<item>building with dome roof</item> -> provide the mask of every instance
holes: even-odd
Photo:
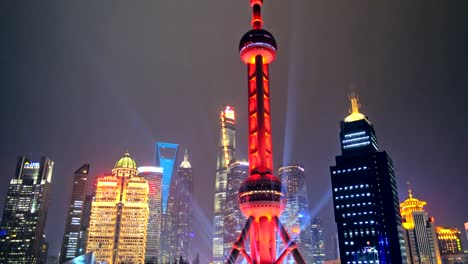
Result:
[[[111,174],[102,176],[97,179],[95,194],[91,209],[91,213],[88,231],[86,252],[94,252],[97,263],[106,263],[110,264],[119,263],[144,263],[145,259],[147,232],[147,228],[149,213],[148,202],[149,186],[147,180],[138,176],[137,164],[127,151],[123,157],[116,162]]]
[[[413,197],[411,189],[408,192],[408,198],[400,204],[400,210],[403,220],[403,227],[404,227],[406,250],[409,263],[418,264],[438,264],[442,263],[436,236],[433,217],[429,217],[427,212],[423,208],[428,203]]]

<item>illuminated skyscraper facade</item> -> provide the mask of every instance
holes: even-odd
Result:
[[[468,240],[468,222],[465,222],[464,225],[465,232],[467,240]]]
[[[178,144],[171,143],[157,142],[156,145],[156,158],[155,165],[163,168],[162,189],[162,211],[165,215],[167,208],[169,198],[170,188],[172,181],[173,173],[177,158]]]
[[[215,181],[214,212],[213,255],[213,264],[223,264],[226,258],[224,254],[224,244],[223,240],[224,232],[224,219],[226,200],[227,177],[229,170],[229,162],[236,157],[236,143],[235,112],[234,108],[230,106],[224,106],[220,113],[220,136],[218,144],[218,150],[217,165]]]
[[[295,165],[281,166],[278,171],[278,175],[281,179],[283,191],[287,202],[283,213],[280,218],[286,229],[298,245],[306,263],[313,263],[312,239],[312,235],[310,227],[311,221],[308,202],[305,178],[304,169],[302,166]],[[295,262],[292,256],[287,256],[285,263],[295,263]]]
[[[138,167],[138,176],[142,177],[148,181],[149,191],[148,196],[149,214],[147,232],[146,248],[145,263],[150,264],[157,263],[159,258],[160,250],[161,221],[162,215],[162,205],[161,201],[162,193],[162,181],[163,169],[162,167],[148,166],[144,166],[142,167]]]
[[[455,228],[437,226],[436,231],[439,248],[441,255],[458,254],[463,252],[462,244],[461,239],[461,234],[459,230]]]
[[[191,249],[191,244],[193,241],[194,233],[192,227],[193,208],[192,204],[193,194],[193,174],[192,167],[189,161],[187,150],[185,150],[184,159],[180,165],[177,172],[177,176],[175,184],[176,195],[175,204],[176,209],[174,230],[175,236],[175,256],[180,258],[181,256],[185,259],[192,259],[194,254]]]
[[[401,217],[399,212],[398,195],[392,161],[386,152],[379,152],[373,124],[364,115],[360,113],[357,99],[354,95],[351,99],[351,111],[341,124],[341,130],[340,134],[342,155],[336,157],[336,166],[331,166],[331,173],[335,220],[337,224],[341,264],[365,263],[397,264],[407,262]]]
[[[400,210],[403,222],[406,246],[406,251],[409,263],[416,264],[440,264],[442,263],[438,246],[434,225],[434,218],[428,216],[423,207],[426,205],[426,202],[413,197],[410,189],[409,192],[409,198],[400,204]]]
[[[224,249],[224,255],[229,255],[233,244],[238,238],[240,234],[245,223],[245,220],[243,216],[239,206],[238,195],[238,191],[243,181],[247,178],[248,174],[248,163],[239,161],[232,160],[229,166],[229,171],[227,177],[226,198],[226,202],[224,216],[224,233],[223,237]]]
[[[314,217],[316,218],[313,218],[311,224],[312,248],[313,260],[312,264],[323,264],[325,260],[325,244],[323,230],[321,223],[321,221],[318,217]]]
[[[86,230],[83,225],[84,215],[86,203],[87,182],[90,166],[89,164],[85,164],[75,171],[73,178],[73,186],[65,226],[64,236],[62,242],[60,257],[60,263],[73,259],[85,253],[85,246]]]
[[[54,163],[53,161],[46,157],[42,157],[39,162],[32,161],[23,156],[18,158],[15,177],[10,182],[5,202],[1,226],[0,247],[0,263],[25,264],[45,263],[45,259],[47,244],[45,240],[44,232],[47,216],[50,188]]]
[[[148,201],[149,186],[147,181],[143,178],[137,176],[137,166],[135,162],[128,153],[126,153],[115,165],[111,175],[104,175],[97,180],[95,196],[92,206],[86,248],[86,252],[94,252],[98,263],[114,264],[121,263],[139,263],[143,264],[145,260],[146,246],[147,225],[149,216]]]

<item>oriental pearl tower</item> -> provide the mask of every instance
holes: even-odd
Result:
[[[281,181],[273,173],[271,127],[270,102],[269,69],[269,64],[274,61],[277,48],[276,42],[272,34],[262,28],[261,8],[264,0],[249,0],[253,11],[251,24],[253,28],[240,39],[239,49],[241,60],[247,65],[248,75],[248,100],[249,144],[248,148],[249,156],[249,176],[241,185],[239,192],[239,203],[241,211],[248,219],[237,241],[233,244],[233,248],[226,264],[235,264],[239,253],[246,259],[249,264],[280,264],[288,254],[292,255],[297,264],[305,263],[297,248],[296,244],[291,239],[279,219],[285,207],[285,199],[281,186]],[[278,231],[286,247],[277,258],[276,253],[276,237]],[[244,245],[248,237],[250,241],[250,255],[245,249]]]

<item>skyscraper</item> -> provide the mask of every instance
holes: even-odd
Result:
[[[321,220],[317,217],[316,217],[312,219],[311,227],[312,237],[312,246],[313,262],[310,264],[323,264],[325,260],[325,244],[323,234],[323,229],[321,225]]]
[[[224,255],[229,255],[231,249],[233,244],[238,238],[240,234],[245,223],[245,220],[243,216],[239,206],[238,195],[238,191],[242,182],[247,178],[248,174],[248,163],[239,161],[232,160],[229,166],[229,171],[227,176],[226,199],[224,217],[224,233],[223,237],[224,249]]]
[[[162,167],[148,166],[138,167],[138,176],[142,177],[148,181],[149,189],[148,198],[149,210],[149,214],[147,232],[146,248],[145,263],[157,263],[159,256],[161,228],[162,208],[161,198],[162,194],[162,181],[163,169]]]
[[[461,240],[461,234],[459,230],[455,228],[437,226],[436,229],[437,238],[440,251],[441,255],[455,254],[462,253],[463,251]]]
[[[178,147],[178,144],[171,143],[157,142],[156,145],[156,156],[155,165],[163,168],[162,189],[162,211],[164,215],[166,213],[169,196],[170,188],[172,180],[174,168],[176,163]]]
[[[311,223],[307,194],[304,170],[303,166],[295,165],[287,165],[279,168],[278,173],[282,183],[283,192],[287,202],[283,213],[280,218],[285,227],[297,243],[306,263],[313,263],[312,239],[312,235],[310,227]],[[295,262],[292,256],[288,256],[286,259],[286,263],[295,263]]]
[[[45,263],[47,245],[45,238],[44,231],[46,223],[48,209],[50,188],[54,162],[45,156],[38,162],[33,161],[23,156],[18,158],[15,177],[10,181],[5,202],[1,226],[0,249],[0,263],[16,263],[20,264],[27,263]]]
[[[148,208],[148,197],[149,189],[148,182],[143,178],[137,176],[137,164],[131,157],[127,152],[115,165],[111,175],[105,175],[98,178],[95,196],[92,206],[86,248],[86,252],[94,252],[98,263],[114,264],[119,263],[138,263],[143,264],[145,259],[147,224],[149,215]]]
[[[441,260],[434,227],[434,218],[430,218],[423,208],[426,204],[426,202],[413,197],[410,189],[409,192],[409,198],[400,204],[400,211],[403,219],[403,223],[408,261],[409,263],[416,264],[442,264]]]
[[[184,159],[178,168],[176,182],[176,219],[174,227],[175,239],[175,256],[180,258],[181,256],[185,259],[192,259],[193,253],[190,249],[194,234],[192,227],[193,208],[192,204],[193,194],[193,176],[192,167],[189,161],[187,149],[185,149]]]
[[[218,150],[217,165],[215,181],[214,210],[213,256],[213,264],[221,264],[225,262],[223,235],[224,237],[224,218],[226,199],[227,175],[229,171],[228,164],[229,166],[230,161],[236,157],[236,142],[235,111],[233,107],[224,105],[220,113],[220,136],[218,144]]]
[[[64,236],[62,242],[60,257],[60,263],[70,260],[85,253],[85,247],[86,229],[83,228],[83,219],[85,210],[87,189],[87,182],[90,166],[89,164],[85,164],[75,171],[73,178],[73,185],[65,226]]]
[[[406,263],[407,258],[405,249],[401,217],[399,212],[397,188],[392,161],[385,151],[378,152],[377,140],[373,126],[366,116],[360,113],[357,98],[352,95],[350,114],[341,123],[341,130],[340,134],[342,155],[336,157],[336,166],[331,166],[331,175],[333,195],[335,220],[337,224],[341,263],[347,264],[356,263]]]

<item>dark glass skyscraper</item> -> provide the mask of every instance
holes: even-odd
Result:
[[[248,162],[243,162],[232,160],[229,166],[229,171],[227,175],[226,200],[225,204],[224,217],[224,233],[223,237],[224,249],[224,254],[229,255],[231,249],[233,244],[238,238],[245,224],[245,220],[239,206],[238,196],[238,192],[241,185],[243,181],[247,178],[248,174]]]
[[[45,263],[46,252],[47,246],[44,233],[48,209],[48,202],[54,162],[46,157],[42,157],[40,162],[34,162],[23,156],[18,158],[15,177],[10,182],[7,193],[1,226],[0,249],[0,263],[16,263],[20,264],[27,263]]]
[[[337,224],[341,263],[348,264],[368,263],[397,264],[407,262],[401,218],[399,210],[398,194],[392,161],[385,151],[379,153],[374,127],[365,115],[360,113],[357,98],[353,96],[351,100],[351,114],[342,121],[340,134],[342,155],[336,157],[336,166],[331,166],[331,173],[335,219]]]
[[[74,173],[73,180],[73,184],[71,198],[69,205],[62,244],[60,256],[60,263],[70,260],[85,253],[85,237],[86,229],[83,228],[83,220],[86,204],[87,182],[90,166],[89,164],[84,164]]]
[[[280,218],[280,219],[284,226],[297,244],[300,251],[306,263],[313,263],[312,241],[310,225],[311,224],[310,213],[307,195],[304,168],[298,165],[287,165],[279,168],[278,175],[281,180],[283,192],[286,198],[286,205],[283,213]],[[283,263],[296,263],[292,255],[289,255]],[[277,243],[280,248],[284,247],[281,243]]]
[[[176,180],[176,212],[175,237],[176,244],[175,247],[175,256],[178,257],[182,256],[185,259],[192,259],[194,254],[191,251],[191,245],[194,235],[192,227],[193,208],[192,204],[193,194],[193,174],[192,167],[189,161],[187,150],[185,150],[184,159],[178,168]]]
[[[321,220],[317,217],[316,217],[312,219],[311,228],[312,238],[312,242],[313,264],[323,264],[325,260],[325,245],[323,233],[323,229],[321,225]]]

